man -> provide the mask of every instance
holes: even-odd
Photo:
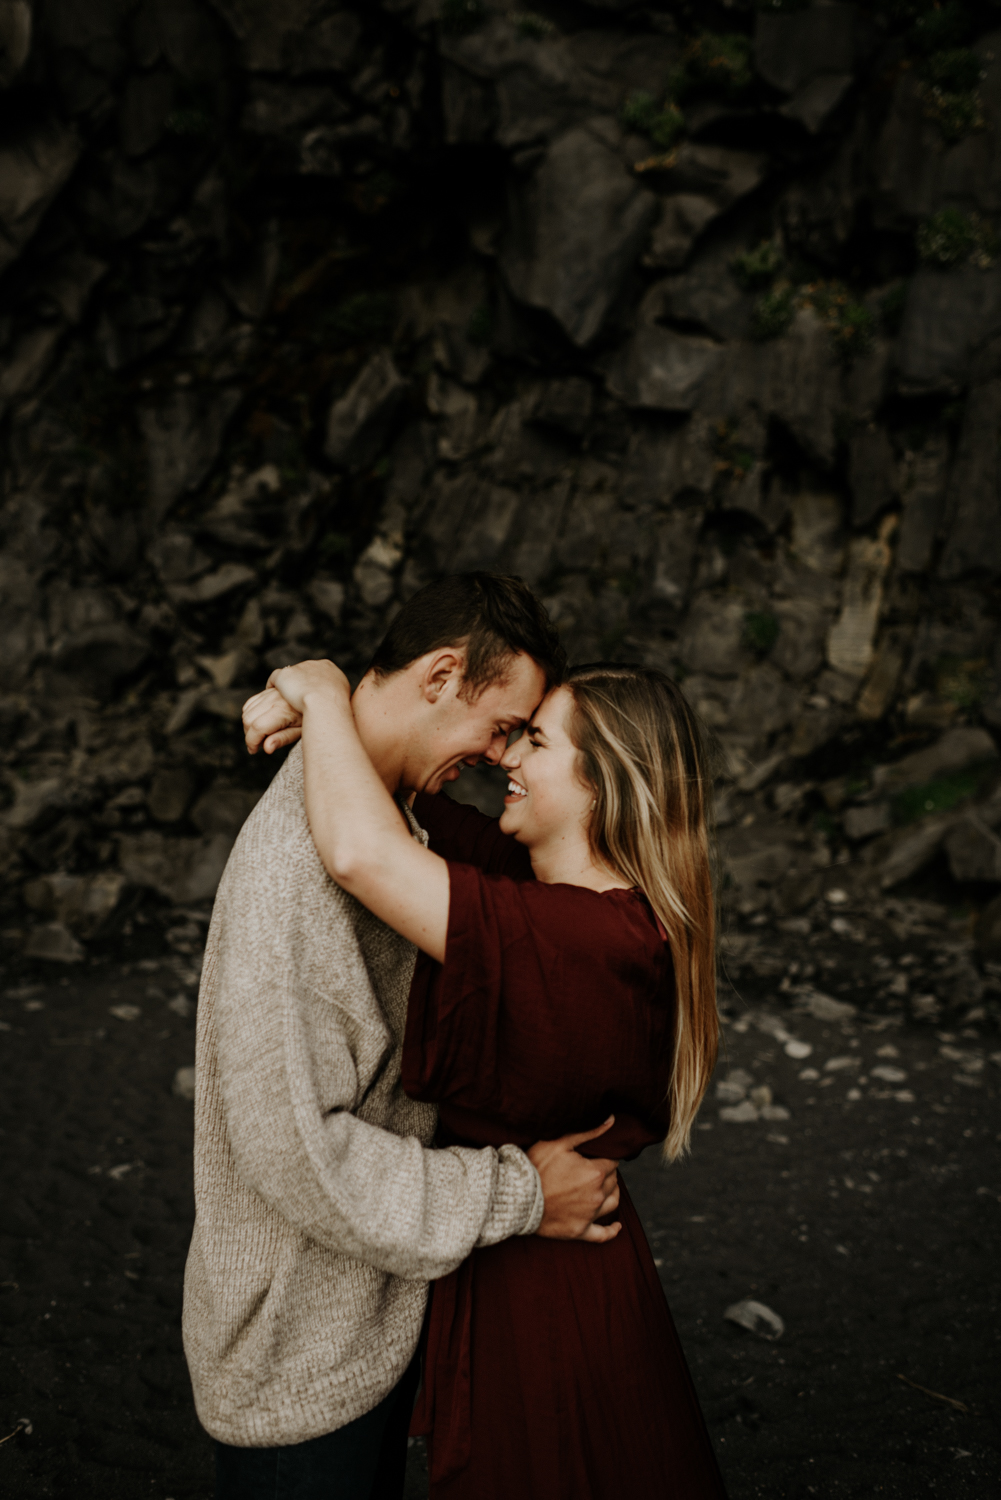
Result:
[[[199,1418],[215,1440],[219,1500],[358,1500],[402,1494],[408,1420],[417,1378],[415,1355],[430,1280],[450,1272],[473,1249],[521,1233],[601,1240],[606,1232],[592,1222],[618,1202],[613,1163],[586,1161],[571,1149],[581,1137],[534,1147],[534,1163],[518,1148],[430,1150],[436,1111],[404,1096],[398,1077],[414,949],[328,878],[310,837],[303,801],[301,751],[295,750],[244,827],[220,884],[207,945],[198,1016],[195,1169],[197,1219],[185,1276],[184,1337]],[[457,576],[429,586],[401,608],[352,700],[362,741],[415,836],[425,840],[404,799],[414,791],[436,792],[459,775],[462,762],[498,761],[511,730],[525,723],[564,663],[555,634],[537,599],[517,580],[482,573]],[[245,706],[248,747],[273,748],[298,736],[266,693]]]

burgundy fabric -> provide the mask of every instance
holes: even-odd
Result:
[[[527,880],[523,851],[480,814],[438,798],[418,798],[413,811],[431,837],[431,847],[450,860],[451,901],[445,965],[420,961],[411,990],[402,1076],[407,1093],[440,1105],[439,1145],[523,1144],[593,1127],[614,1111],[615,1129],[587,1148],[589,1154],[628,1158],[665,1135],[669,1120],[665,1099],[672,1045],[673,981],[670,955],[647,901],[637,892],[597,892]],[[522,1237],[473,1253],[456,1272],[435,1284],[428,1322],[425,1380],[411,1430],[428,1434],[432,1500],[618,1500],[625,1495],[681,1500],[718,1500],[726,1495],[686,1364],[638,1216],[623,1187],[619,1238],[605,1246]]]

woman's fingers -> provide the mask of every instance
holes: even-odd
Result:
[[[615,1115],[610,1115],[603,1124],[589,1131],[570,1135],[560,1138],[562,1145],[567,1149],[575,1149],[580,1145],[597,1138],[611,1128],[615,1121]]]

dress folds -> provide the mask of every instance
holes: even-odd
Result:
[[[523,850],[476,810],[422,795],[413,808],[434,849],[449,861],[450,907],[445,965],[421,957],[411,987],[402,1078],[408,1094],[439,1104],[438,1146],[522,1145],[592,1128],[614,1113],[613,1129],[584,1148],[588,1155],[628,1159],[667,1134],[674,995],[670,952],[651,908],[639,891],[596,891],[534,882]],[[605,1245],[521,1237],[476,1250],[454,1273],[435,1283],[427,1326],[424,1383],[411,1430],[428,1434],[431,1500],[654,1500],[724,1500],[725,1490],[644,1231],[623,1183],[619,1237]]]

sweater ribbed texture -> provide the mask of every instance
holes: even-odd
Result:
[[[304,808],[301,748],[297,746],[241,832],[220,884],[208,937],[198,1009],[195,1116],[196,1223],[185,1274],[183,1333],[198,1415],[210,1435],[235,1446],[275,1446],[300,1442],[335,1430],[376,1406],[400,1379],[416,1350],[430,1280],[451,1272],[473,1248],[536,1230],[544,1208],[538,1174],[518,1148],[428,1150],[437,1119],[434,1107],[408,1099],[399,1083],[407,1000],[417,951],[328,878],[312,841]]]

